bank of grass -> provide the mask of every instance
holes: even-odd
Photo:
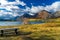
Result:
[[[49,23],[60,23],[60,18],[56,18],[52,19],[48,19],[44,22]]]
[[[44,24],[40,24],[28,25],[24,25],[18,28],[20,28],[20,31],[23,31],[25,33],[31,32],[33,33],[29,34],[29,38],[30,37],[35,40],[60,40],[60,23],[42,23]]]
[[[38,20],[42,20],[40,19],[28,19],[31,21]]]
[[[40,24],[34,24],[26,25],[14,26],[3,26],[5,27],[1,26],[0,28],[12,28],[16,27],[19,28],[20,31],[22,35],[16,36],[12,36],[4,37],[0,37],[0,40],[60,40],[60,23],[44,23]],[[25,37],[26,35],[28,37]],[[25,36],[23,36],[24,34]],[[29,34],[30,33],[32,34]],[[21,37],[22,36],[24,37]]]
[[[1,26],[0,28],[12,28],[16,27],[19,28],[21,35],[17,36],[12,36],[4,37],[0,37],[0,40],[60,40],[60,25],[59,21],[60,23],[60,18],[56,18],[58,19],[48,19],[51,20],[55,20],[52,22],[48,22],[40,24],[34,24],[26,25],[14,26]],[[58,21],[57,22],[57,20],[58,20]]]

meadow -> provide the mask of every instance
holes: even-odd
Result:
[[[0,26],[0,28],[12,28],[16,27],[19,28],[20,34],[21,35],[15,36],[6,36],[0,37],[0,40],[60,40],[60,18],[55,18],[57,19],[49,19],[44,22],[46,23],[38,24],[28,24],[24,25],[12,26],[4,26],[6,27]]]

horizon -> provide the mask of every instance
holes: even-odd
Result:
[[[21,16],[25,14],[26,13],[30,14],[28,15],[32,15],[32,16],[40,11],[45,10],[51,12],[53,12],[60,11],[60,0],[32,0],[34,1],[30,0],[26,1],[28,0],[1,0],[0,3],[0,20],[1,18],[4,19],[8,19],[6,20],[12,19],[16,20],[14,18],[18,16]]]

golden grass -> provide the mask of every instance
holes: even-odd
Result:
[[[59,40],[60,38],[60,23],[42,23],[44,24],[40,24],[28,25],[23,25],[19,27],[21,31],[26,32],[31,32],[33,33],[29,35],[30,37],[37,40],[38,39],[43,35],[44,37],[43,36],[41,40],[46,36],[52,37],[54,39]],[[47,39],[46,38],[46,40],[47,40]]]
[[[51,39],[55,40],[53,39],[60,40],[60,23],[43,23],[41,24],[36,24],[26,25],[14,26],[4,26],[6,27],[1,26],[0,28],[11,28],[18,27],[21,32],[25,33],[32,32],[32,33],[28,35],[30,37],[35,40],[38,40],[36,39],[41,40],[39,39],[43,40],[41,39],[45,40],[44,39],[49,40],[47,39],[51,40],[49,39],[53,40]],[[6,39],[11,40],[18,40],[16,39],[20,40],[24,40],[23,37],[19,36],[12,36],[10,37],[0,37],[0,39],[3,39],[8,40]],[[42,38],[42,39],[40,38],[41,36]],[[45,38],[46,37],[48,38]]]
[[[44,30],[50,30],[51,29],[56,30],[56,28],[60,29],[60,23],[44,23],[42,24],[37,24],[27,25],[23,25],[19,26],[20,30],[23,31],[29,32],[30,30],[32,32]]]
[[[51,20],[55,20],[53,22],[49,21],[51,22],[48,22],[40,24],[34,24],[26,25],[14,26],[1,26],[0,28],[12,28],[16,27],[19,28],[19,29],[22,35],[23,34],[25,35],[23,36],[24,35],[19,36],[21,35],[17,36],[13,36],[9,37],[10,36],[6,37],[0,37],[1,40],[33,40],[31,39],[36,40],[60,40],[60,25],[59,21],[60,23],[60,18],[56,18],[58,19],[48,19]],[[26,38],[26,37],[25,36],[31,37],[27,39]],[[31,32],[31,34],[26,34],[30,32]],[[22,36],[24,37],[21,37]]]
[[[32,21],[37,20],[42,20],[40,19],[28,19]]]

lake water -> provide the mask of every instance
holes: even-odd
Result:
[[[0,26],[10,26],[19,25],[23,22],[17,22],[19,21],[14,22],[10,22],[4,21],[0,21]]]
[[[22,23],[23,22],[17,21],[13,22],[1,21],[0,22],[0,26],[10,26],[21,25]],[[44,22],[28,22],[31,24],[39,24]]]

